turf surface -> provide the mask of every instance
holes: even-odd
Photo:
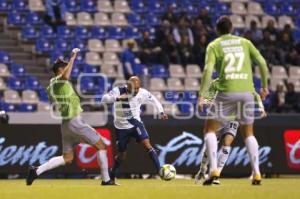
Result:
[[[245,179],[222,179],[222,185],[218,186],[206,187],[198,185],[195,185],[193,180],[175,180],[167,182],[159,180],[119,180],[118,182],[122,184],[122,186],[116,187],[101,187],[98,180],[38,180],[30,187],[25,186],[25,180],[0,180],[0,199],[28,199],[56,199],[60,198],[67,199],[121,199],[158,199],[162,198],[169,199],[191,199],[195,198],[200,199],[207,199],[209,198],[220,199],[224,198],[229,199],[239,198],[240,199],[261,199],[273,199],[277,198],[284,199],[300,199],[300,179],[263,179],[263,186],[251,186],[249,180]]]

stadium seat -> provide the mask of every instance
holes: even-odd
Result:
[[[11,59],[9,55],[7,53],[0,50],[0,63],[4,64],[8,64],[11,63]]]
[[[64,0],[64,2],[67,12],[70,12],[75,13],[80,11],[80,6],[78,5],[76,0]]]
[[[57,39],[55,42],[54,47],[55,51],[58,51],[64,53],[69,53],[71,50],[71,46],[70,46],[68,41],[64,39]]]
[[[177,105],[172,103],[164,103],[163,106],[165,113],[169,115],[178,115],[179,113],[179,111]]]
[[[33,40],[38,38],[39,36],[39,34],[36,28],[31,26],[23,26],[21,30],[21,35],[22,39],[27,40]]]
[[[41,88],[39,87],[41,87],[37,78],[35,77],[30,76],[26,78],[25,81],[25,88],[28,89],[33,90],[37,90]]]
[[[76,26],[77,25],[77,21],[73,13],[68,12],[66,13],[65,14],[65,20],[67,25],[70,26]]]
[[[91,37],[91,33],[87,27],[76,27],[75,30],[75,35],[76,39],[87,39]]]
[[[97,88],[97,85],[96,85],[93,77],[87,76],[83,76],[80,81],[80,91],[84,94],[90,93],[94,93]]]
[[[91,33],[92,31],[92,38],[99,39],[106,39],[107,37],[107,33],[105,28],[96,26],[94,28],[93,26]]]
[[[300,70],[299,66],[289,66],[288,70],[289,68],[289,79],[299,79],[300,81]]]
[[[125,35],[123,29],[120,27],[110,27],[108,30],[108,37],[109,39],[113,39],[120,40],[125,38]]]
[[[111,13],[115,10],[113,8],[110,0],[98,0],[97,3],[97,10],[100,12]]]
[[[5,112],[16,112],[17,110],[17,105],[16,104],[4,103],[3,103],[2,107]]]
[[[43,24],[44,22],[40,14],[36,12],[29,12],[26,16],[25,20],[26,24],[34,25],[39,26]]]
[[[184,87],[181,80],[178,78],[168,78],[167,83],[168,90],[171,90],[180,91],[184,90]]]
[[[4,102],[8,103],[12,103],[16,104],[21,103],[21,99],[17,91],[13,90],[5,90],[3,96]]]
[[[53,47],[50,42],[49,40],[43,39],[38,39],[36,42],[35,48],[37,53],[39,54],[50,53],[52,51]]]
[[[0,63],[0,77],[6,77],[10,76],[10,73],[8,69],[6,64],[4,64]]]
[[[111,17],[111,21],[112,25],[117,26],[127,26],[128,24],[127,20],[124,14],[122,13],[113,13]]]
[[[184,93],[184,97],[185,101],[192,102],[193,104],[197,104],[198,98],[198,94],[197,96],[199,88],[197,90],[191,91],[187,91]]]
[[[121,52],[122,50],[122,49],[119,42],[117,40],[111,39],[107,39],[109,40],[105,40],[105,51],[108,52]]]
[[[92,14],[90,14],[86,12],[80,12],[78,13],[77,14],[77,25],[82,26],[92,26],[94,23],[93,19],[91,15]]]
[[[169,72],[164,66],[159,64],[154,64],[156,65],[152,65],[152,69],[151,74],[152,77],[164,78],[168,78],[169,76]]]
[[[1,0],[0,3],[0,12],[7,13],[11,11],[12,9],[11,5],[8,1],[4,0]]]
[[[167,90],[167,89],[164,79],[158,78],[151,78],[150,81],[150,90],[157,91],[163,91]]]
[[[244,3],[240,2],[232,2],[231,5],[231,10],[233,14],[238,15],[245,15],[247,14],[247,10]]]
[[[99,26],[110,26],[111,24],[111,22],[108,15],[105,13],[99,13],[101,12],[97,13],[94,16],[94,25]]]
[[[287,16],[280,16],[278,19],[278,27],[282,29],[283,29],[286,24],[288,24],[293,28],[295,27],[293,21],[293,19],[291,17]]]
[[[299,94],[300,90],[300,80],[293,79],[289,79],[288,78],[287,83],[292,83],[294,86],[295,92],[298,92]]]
[[[160,21],[159,17],[158,17],[155,15],[154,15],[148,14],[150,15],[146,15],[146,19],[145,19],[148,26],[156,26],[160,25]]]
[[[262,26],[260,21],[258,17],[259,16],[251,15],[247,15],[245,18],[245,20],[246,28],[250,28],[251,21],[255,21],[257,25],[258,28],[261,28]]]
[[[249,15],[263,15],[264,13],[263,8],[262,10],[261,4],[260,4],[256,2],[248,2],[247,11]]]
[[[284,3],[281,7],[281,15],[293,16],[297,14],[297,11],[295,6],[289,3]]]
[[[147,12],[148,10],[146,5],[145,2],[141,1],[131,1],[131,6],[132,10],[136,13],[142,14]]]
[[[80,3],[81,1],[80,8],[81,6],[81,11],[84,11],[89,13],[93,13],[97,12],[97,8],[96,1],[94,0],[81,0]]]
[[[73,80],[77,80],[77,79],[81,72],[79,67],[76,65],[74,65],[71,72],[71,79]]]
[[[186,91],[198,91],[200,87],[199,80],[196,78],[185,78],[184,81],[184,87]]]
[[[271,91],[275,91],[278,84],[279,85],[284,85],[284,81],[280,78],[271,78],[270,81],[270,85],[269,86]],[[284,90],[286,90],[286,89],[284,86]]]
[[[101,72],[106,75],[108,76],[106,77],[118,77],[118,73],[116,67],[113,65],[105,64],[101,66]]]
[[[181,101],[181,99],[179,99],[183,97],[182,92],[174,91],[172,91],[168,89],[164,94],[166,100],[173,103],[176,102]]]
[[[103,54],[103,58],[104,64],[115,65],[119,64],[120,62],[118,57],[116,53],[110,52],[106,52]]]
[[[273,20],[275,24],[275,27],[277,27],[277,22],[275,18],[275,17],[268,15],[264,15],[262,18],[262,28],[265,28],[266,27],[269,20]]]
[[[102,61],[100,56],[99,53],[95,52],[87,52],[85,55],[85,59],[87,64],[94,65],[98,65],[98,66],[102,64]]]
[[[149,11],[150,9],[153,13],[158,14],[163,14],[166,10],[166,8],[162,2],[156,1],[149,1],[148,7],[149,5]]]
[[[131,10],[128,4],[127,0],[115,0],[114,3],[114,8],[115,12],[124,13],[130,13],[131,11]]]
[[[23,91],[22,92],[22,101],[23,103],[32,104],[36,104],[40,101],[39,100],[38,96],[36,92],[32,90],[25,90]]]
[[[72,39],[74,36],[74,34],[71,28],[66,26],[59,26],[57,29],[57,35],[59,38],[68,39]]]
[[[230,7],[226,4],[222,3],[217,3],[216,6],[216,8],[215,8],[218,12],[219,14],[224,15],[228,15],[232,13],[234,13],[230,11]]]
[[[233,26],[233,27],[238,28],[244,28],[245,26],[245,24],[243,18],[239,15],[231,15],[230,18],[232,22]]]
[[[189,77],[200,78],[202,75],[200,67],[198,65],[190,64],[186,66],[186,71],[187,77]]]
[[[39,98],[41,102],[49,102],[49,99],[48,94],[46,90],[47,89],[41,88],[38,93],[39,94]]]
[[[88,49],[89,51],[98,52],[104,52],[104,47],[102,41],[98,39],[89,39],[88,42]]]
[[[25,0],[13,0],[12,3],[12,9],[18,12],[25,12],[29,11],[27,1]]]
[[[12,75],[18,77],[22,77],[27,75],[26,72],[26,71],[23,65],[13,63],[13,64],[10,65],[10,71]]]
[[[127,16],[128,23],[132,25],[133,26],[141,26],[145,25],[145,21],[143,20],[139,14],[131,13]]]
[[[21,14],[14,11],[15,12],[10,12],[8,15],[7,20],[7,24],[11,26],[21,26],[25,24],[25,20],[23,16]]]
[[[81,65],[79,64],[84,64],[85,63],[84,56],[82,52],[81,52],[77,54],[75,61],[75,63]]]
[[[43,38],[48,39],[52,39],[56,38],[56,34],[52,28],[52,27],[45,25],[41,27],[40,32],[40,36]]]
[[[82,51],[80,52],[84,52],[88,51],[87,45],[87,41],[86,40],[76,39],[77,40],[73,40],[71,44],[73,50],[73,48],[78,48]]]
[[[4,80],[2,80],[4,79],[0,77],[0,91],[1,93],[4,89],[5,91],[7,87],[6,88],[6,84]]]
[[[99,71],[99,67],[93,66],[95,65],[85,64],[83,67],[83,72],[86,73],[98,73]]]
[[[193,113],[194,113],[195,109],[194,105],[190,103],[185,103],[177,105],[179,106],[179,110],[181,114],[185,115],[189,115]]]
[[[142,37],[142,36],[138,28],[134,27],[127,27],[125,30],[125,38],[128,39],[140,40]]]
[[[280,9],[275,3],[273,3],[269,2],[271,3],[266,3],[264,7],[264,11],[268,14],[274,16],[279,16],[281,14]]]
[[[19,105],[18,110],[18,111],[23,112],[35,112],[37,108],[35,104],[29,104],[23,103]]]
[[[37,105],[37,111],[40,112],[49,112],[51,109],[50,104],[48,103],[43,102],[39,102]]]
[[[182,66],[183,65],[176,64],[172,64],[169,66],[170,76],[170,77],[174,77],[181,78],[185,77],[185,72]]]

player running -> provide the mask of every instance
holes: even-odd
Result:
[[[72,55],[68,63],[58,59],[53,66],[53,70],[55,77],[51,79],[49,87],[47,88],[50,100],[58,105],[59,111],[62,117],[61,131],[62,135],[62,141],[63,155],[52,158],[45,163],[37,167],[30,166],[26,182],[27,185],[31,185],[35,179],[43,173],[47,171],[66,164],[71,164],[74,158],[74,147],[83,140],[98,149],[97,156],[101,169],[102,185],[115,185],[115,183],[110,180],[108,169],[108,164],[106,146],[104,142],[105,140],[91,127],[83,121],[80,115],[82,111],[79,98],[73,89],[72,84],[68,81],[73,67],[74,61],[80,49],[76,48],[72,50]]]
[[[104,95],[102,99],[102,103],[114,103],[114,122],[116,137],[118,153],[115,157],[113,167],[110,173],[111,180],[115,181],[116,173],[122,162],[125,158],[128,144],[131,138],[134,138],[138,142],[144,143],[143,144],[155,166],[156,170],[158,174],[161,167],[156,151],[152,146],[150,142],[149,136],[142,121],[140,117],[141,105],[148,103],[153,104],[159,112],[161,119],[165,120],[169,118],[164,112],[163,108],[160,102],[150,92],[143,88],[141,88],[141,83],[140,79],[136,76],[132,76],[128,81],[127,85],[122,86],[113,88],[109,93]]]
[[[210,165],[210,178],[203,183],[203,185],[211,185],[215,179],[219,179],[220,173],[217,167],[217,141],[216,132],[222,123],[230,121],[234,118],[240,123],[240,129],[243,136],[250,159],[251,164],[253,171],[253,176],[252,185],[261,185],[261,176],[259,168],[259,164],[258,143],[253,133],[254,113],[254,87],[252,77],[252,73],[251,60],[255,61],[258,65],[260,69],[262,85],[261,98],[264,100],[268,93],[267,84],[268,69],[265,61],[259,52],[249,40],[231,34],[233,28],[232,23],[228,17],[224,16],[217,21],[217,31],[220,36],[208,45],[206,53],[206,58],[204,71],[200,89],[198,103],[201,110],[205,102],[204,96],[208,89],[212,74],[214,69],[220,74],[216,84],[218,93],[217,94],[209,114],[210,118],[206,120],[204,130],[204,138]]]

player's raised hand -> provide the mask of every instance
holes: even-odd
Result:
[[[202,112],[204,109],[205,101],[204,97],[200,96],[198,99],[198,109]]]
[[[76,55],[75,56],[79,53],[77,52],[80,52],[80,49],[78,48],[74,48],[72,51],[72,56]]]
[[[266,88],[262,88],[261,91],[260,95],[262,100],[265,100],[267,96],[269,93],[268,89]]]

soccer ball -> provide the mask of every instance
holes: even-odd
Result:
[[[169,164],[166,164],[162,166],[160,170],[160,176],[162,180],[168,181],[174,179],[176,176],[176,170],[174,166]]]

